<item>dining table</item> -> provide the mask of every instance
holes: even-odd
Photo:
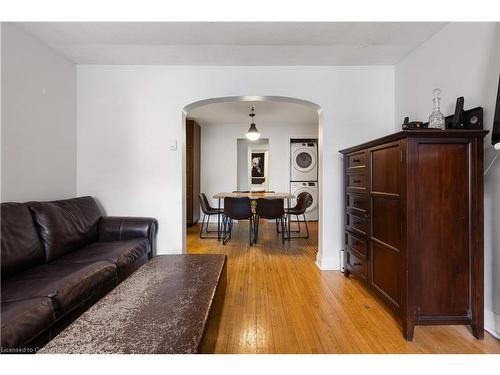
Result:
[[[293,194],[285,192],[220,192],[213,195],[213,199],[217,199],[218,203],[218,210],[221,211],[221,202],[224,198],[229,197],[238,198],[247,197],[251,200],[254,201],[260,198],[269,199],[282,199],[287,201],[286,207],[291,209],[291,199],[295,197]],[[287,239],[291,238],[290,237],[290,227],[289,222],[290,216],[288,213],[286,223],[287,221],[286,229]],[[221,226],[220,215],[218,215],[218,225],[217,232],[218,240],[221,240]]]

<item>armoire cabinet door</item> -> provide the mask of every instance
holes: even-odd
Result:
[[[389,303],[399,309],[401,302],[400,273],[401,269],[401,214],[400,179],[402,158],[400,144],[397,142],[384,145],[370,150],[371,172],[371,182],[370,195],[372,220],[371,235],[371,283]]]
[[[412,243],[413,249],[412,282],[420,287],[413,288],[419,317],[437,318],[445,316],[465,317],[470,314],[471,253],[470,248],[471,234],[469,229],[471,212],[469,204],[471,177],[470,164],[471,166],[470,140],[415,140],[415,168],[412,173],[414,184],[414,229],[415,235]],[[425,180],[425,184],[419,182]]]

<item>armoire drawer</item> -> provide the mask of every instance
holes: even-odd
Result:
[[[367,216],[369,209],[368,211],[369,205],[369,200],[368,196],[354,193],[349,193],[349,191],[346,195],[346,208],[348,212],[354,211]]]
[[[347,169],[353,169],[365,167],[367,166],[367,161],[366,152],[362,152],[354,153],[347,156],[347,163],[346,165]]]
[[[347,250],[352,252],[359,258],[366,260],[368,259],[368,248],[367,241],[347,231],[345,233],[345,241],[347,248]]]
[[[363,235],[367,235],[368,233],[368,228],[369,226],[367,217],[363,216],[353,215],[352,213],[346,212],[346,227],[351,231],[359,233]]]
[[[368,277],[368,263],[358,258],[352,253],[348,251],[347,254],[347,262],[348,270],[354,270],[356,271],[366,278]]]
[[[367,189],[367,181],[366,174],[364,173],[350,173],[346,175],[346,186],[347,190],[365,192]]]

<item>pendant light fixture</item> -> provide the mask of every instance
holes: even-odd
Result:
[[[255,112],[255,108],[253,105],[250,110],[251,124],[246,134],[246,138],[250,140],[250,141],[254,141],[259,139],[261,135],[257,129],[255,124],[254,122]]]

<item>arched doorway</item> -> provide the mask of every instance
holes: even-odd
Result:
[[[238,102],[273,102],[290,103],[305,106],[315,111],[317,115],[318,133],[318,180],[319,190],[318,194],[319,198],[318,237],[318,258],[322,253],[322,231],[323,233],[322,220],[323,204],[321,182],[323,177],[322,126],[322,110],[320,106],[313,102],[292,97],[274,96],[231,96],[229,97],[222,97],[200,100],[189,104],[184,107],[182,111],[182,124],[184,137],[182,141],[183,177],[183,223],[186,223],[186,152],[185,125],[188,114],[197,108],[217,103]],[[182,241],[183,247],[183,252],[186,252],[186,227],[184,224],[184,232]]]

